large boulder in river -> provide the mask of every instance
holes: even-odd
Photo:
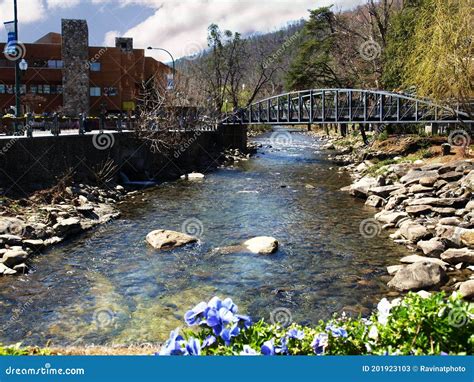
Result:
[[[278,241],[272,237],[262,236],[260,237],[256,237],[248,240],[243,243],[243,246],[247,248],[250,252],[260,254],[270,254],[275,252],[278,248]]]
[[[73,217],[69,218],[60,220],[53,226],[54,234],[59,237],[65,237],[76,234],[82,231],[80,219]]]
[[[441,286],[447,281],[447,276],[445,271],[440,265],[429,262],[415,262],[398,271],[393,278],[387,285],[400,291],[417,290],[435,288]]]
[[[428,177],[437,179],[439,175],[437,171],[433,170],[429,171],[411,170],[405,175],[400,179],[400,182],[408,185],[411,184],[418,182],[420,179],[424,178],[428,178]]]
[[[167,230],[154,230],[146,235],[146,241],[152,246],[156,249],[169,249],[183,246],[187,244],[194,243],[198,241],[196,237],[183,233],[175,231]]]
[[[390,224],[397,224],[400,220],[405,218],[408,217],[408,214],[404,212],[399,212],[381,211],[375,215],[375,219],[383,223]]]

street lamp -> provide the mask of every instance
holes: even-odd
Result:
[[[175,61],[173,55],[167,50],[163,48],[155,48],[150,46],[150,47],[146,48],[149,50],[158,50],[166,52],[171,58],[172,62],[172,70],[173,86],[174,88],[174,83],[176,71],[175,66]]]

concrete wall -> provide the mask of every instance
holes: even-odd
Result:
[[[111,158],[116,167],[115,175],[118,181],[120,172],[125,173],[131,180],[164,179],[172,179],[191,171],[209,167],[224,148],[244,148],[246,128],[241,126],[233,130],[227,126],[216,131],[202,132],[190,132],[169,152],[153,152],[145,142],[136,138],[133,133],[110,133],[102,135],[46,136],[29,139],[23,137],[14,139],[0,139],[0,185],[4,190],[27,191],[51,185],[70,170],[74,171],[76,180],[87,182],[95,179],[93,174]]]

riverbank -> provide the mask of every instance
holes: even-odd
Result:
[[[139,188],[149,187],[158,183],[151,181],[128,185],[127,189],[122,185],[111,183],[102,183],[102,187],[74,182],[73,175],[62,177],[54,187],[34,192],[23,198],[0,196],[0,276],[12,276],[26,274],[32,269],[31,259],[53,246],[75,238],[94,228],[105,225],[120,216],[119,204],[140,194]],[[232,166],[238,162],[248,160],[255,151],[254,147],[250,145],[248,151],[244,152],[238,149],[226,150],[219,155],[212,164],[202,168],[211,171],[218,167]]]
[[[323,137],[327,141],[324,147],[342,171],[348,171],[354,179],[353,184],[342,189],[354,196],[365,200],[366,205],[374,208],[374,218],[361,222],[360,231],[364,237],[379,236],[382,230],[390,230],[391,238],[398,244],[406,246],[411,254],[400,259],[400,263],[387,267],[388,286],[396,292],[441,290],[451,292],[458,289],[466,299],[474,299],[474,202],[472,198],[474,187],[474,159],[464,148],[449,145],[443,137],[431,138],[407,136],[403,137],[390,137],[380,142],[373,140],[369,148],[364,147],[360,139],[353,137]]]

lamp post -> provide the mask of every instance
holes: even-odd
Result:
[[[149,50],[158,50],[166,52],[171,58],[172,62],[172,72],[173,86],[174,88],[174,83],[176,71],[175,66],[175,61],[173,55],[167,50],[163,48],[155,48],[150,46],[150,47],[146,48]]]
[[[20,61],[18,56],[15,62],[15,130],[14,134],[17,135],[18,133],[18,120],[20,113],[20,67],[19,65]],[[17,0],[14,0],[14,26],[15,40],[16,38],[15,45],[16,53],[19,54],[19,50],[18,41],[19,43],[18,34],[18,23],[17,4]]]

